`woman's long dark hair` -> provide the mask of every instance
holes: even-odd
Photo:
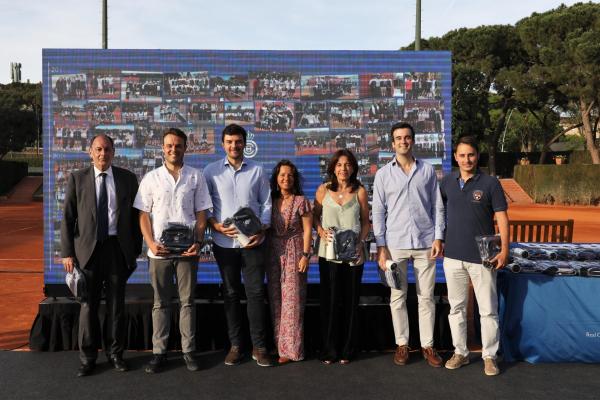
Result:
[[[283,158],[274,168],[270,180],[271,191],[272,199],[274,200],[281,197],[281,192],[277,183],[277,177],[280,171],[283,166],[287,166],[291,168],[293,176],[294,182],[292,192],[295,195],[303,195],[301,180],[302,178],[300,173],[296,166],[289,160]]]
[[[335,152],[330,161],[328,165],[327,172],[330,182],[329,189],[335,192],[338,190],[338,183],[337,178],[335,175],[335,169],[336,165],[341,157],[343,156],[347,157],[351,165],[353,170],[348,182],[353,192],[363,185],[361,183],[357,178],[358,170],[359,169],[357,160],[351,151],[347,149],[340,149]]]

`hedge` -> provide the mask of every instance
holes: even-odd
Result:
[[[514,178],[536,203],[551,204],[580,205],[600,205],[600,165],[565,164],[567,165],[517,165],[514,169]]]
[[[38,154],[28,153],[14,152],[10,152],[4,156],[4,160],[9,161],[14,161],[25,162],[31,167],[36,167],[40,168],[43,167],[43,154],[36,155]]]

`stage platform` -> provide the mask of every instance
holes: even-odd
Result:
[[[72,299],[61,297],[48,297],[39,304],[39,312],[33,324],[30,334],[30,346],[31,350],[46,351],[75,350],[77,346],[77,336],[79,304]],[[359,351],[382,351],[394,349],[395,343],[389,307],[389,290],[380,285],[363,285],[359,311]],[[211,286],[199,285],[196,298],[197,323],[196,338],[198,351],[212,351],[228,348],[223,302],[218,285]],[[128,295],[126,299],[126,323],[127,331],[126,348],[132,350],[147,350],[152,348],[151,289],[148,285],[137,285],[128,288]],[[308,298],[305,315],[305,347],[307,354],[315,354],[320,347],[320,333],[318,291],[318,285],[309,285]],[[436,325],[434,334],[435,346],[440,349],[452,349],[451,337],[447,316],[450,308],[445,298],[444,285],[437,285],[436,290]],[[414,284],[410,284],[407,302],[411,331],[409,345],[413,348],[419,348],[417,301]],[[180,338],[178,330],[178,302],[174,298],[172,306],[172,321],[169,348],[176,351],[180,348]],[[100,310],[102,327],[104,320],[104,302]],[[266,333],[271,334],[272,330],[270,325]],[[268,337],[268,342],[272,344],[272,337]]]

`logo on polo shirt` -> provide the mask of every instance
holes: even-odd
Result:
[[[483,196],[483,191],[481,190],[474,190],[472,193],[473,199],[476,202],[482,201],[481,200]]]
[[[256,156],[258,152],[258,147],[257,143],[252,139],[254,139],[254,135],[252,132],[248,131],[247,137],[246,146],[244,150],[244,157],[248,158],[252,158]]]

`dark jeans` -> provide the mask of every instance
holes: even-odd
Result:
[[[228,335],[232,346],[238,346],[242,345],[241,330],[243,317],[240,302],[242,287],[241,278],[243,274],[245,292],[247,300],[247,313],[252,343],[255,348],[265,348],[265,296],[264,283],[265,269],[264,265],[265,257],[265,243],[251,249],[231,248],[223,248],[213,243],[213,252],[219,268],[224,287],[224,298],[225,312],[228,328]]]
[[[322,342],[321,359],[333,361],[340,359],[350,360],[355,353],[358,333],[358,306],[363,269],[364,265],[351,266],[347,263],[336,263],[330,262],[319,256],[320,288],[320,307]]]
[[[125,336],[125,320],[124,310],[125,288],[129,274],[123,254],[116,237],[110,237],[105,242],[97,244],[89,262],[82,270],[85,275],[88,295],[87,300],[81,304],[79,319],[78,341],[80,352],[80,360],[85,363],[94,362],[97,358],[97,351],[100,346],[102,333],[98,313],[103,287],[105,288],[106,302],[106,323],[104,347],[107,356],[114,355],[121,356],[124,350]]]

